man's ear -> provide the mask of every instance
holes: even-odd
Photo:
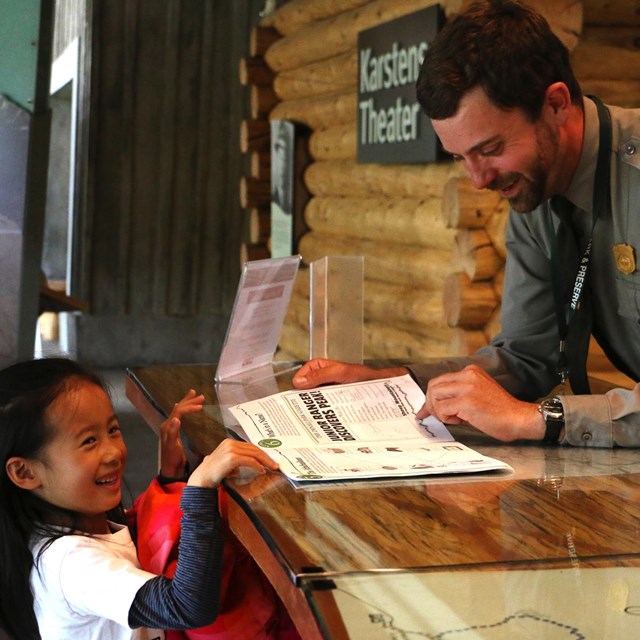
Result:
[[[559,123],[563,123],[566,119],[571,105],[571,97],[570,92],[566,84],[562,82],[555,82],[548,86],[545,93],[545,104],[551,108],[554,118],[558,119]]]
[[[32,461],[28,459],[20,457],[11,457],[6,464],[6,473],[13,483],[19,487],[26,490],[34,490],[42,485],[35,470]]]

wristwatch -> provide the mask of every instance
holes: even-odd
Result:
[[[543,438],[543,442],[558,442],[562,428],[564,427],[564,411],[562,403],[558,396],[554,396],[543,400],[538,406],[538,410],[542,415],[544,419],[546,427],[545,434]]]

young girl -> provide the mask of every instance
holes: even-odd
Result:
[[[108,513],[120,506],[122,477],[127,451],[108,395],[99,378],[68,359],[51,358],[20,363],[0,371],[0,455],[4,470],[0,475],[0,626],[15,639],[86,639],[163,638],[156,629],[187,629],[208,625],[217,615],[223,547],[217,488],[224,478],[244,465],[261,474],[278,467],[266,454],[250,444],[226,439],[191,473],[181,498],[182,520],[178,563],[173,580],[141,570],[128,527],[111,522]],[[203,397],[191,392],[175,407],[162,432],[175,441],[181,415],[201,409]],[[179,444],[168,445],[167,470],[179,469],[182,453]]]

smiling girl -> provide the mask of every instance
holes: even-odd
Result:
[[[223,541],[217,486],[240,466],[250,467],[259,473],[278,467],[266,454],[249,443],[224,440],[191,474],[181,497],[182,521],[178,563],[173,580],[141,570],[129,529],[111,520],[110,513],[118,510],[121,500],[121,486],[127,451],[108,395],[100,379],[71,360],[51,358],[20,363],[0,371],[0,456],[4,471],[0,475],[0,626],[15,639],[99,639],[163,638],[159,629],[191,629],[211,623],[218,614]],[[200,409],[204,398],[191,391],[176,407],[163,426],[163,433],[178,433],[180,416]]]

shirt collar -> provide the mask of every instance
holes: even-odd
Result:
[[[574,175],[568,189],[563,195],[579,208],[585,211],[591,211],[593,204],[593,191],[599,141],[599,124],[596,106],[591,99],[583,98],[584,116],[585,120],[583,138],[583,144],[580,159]]]

